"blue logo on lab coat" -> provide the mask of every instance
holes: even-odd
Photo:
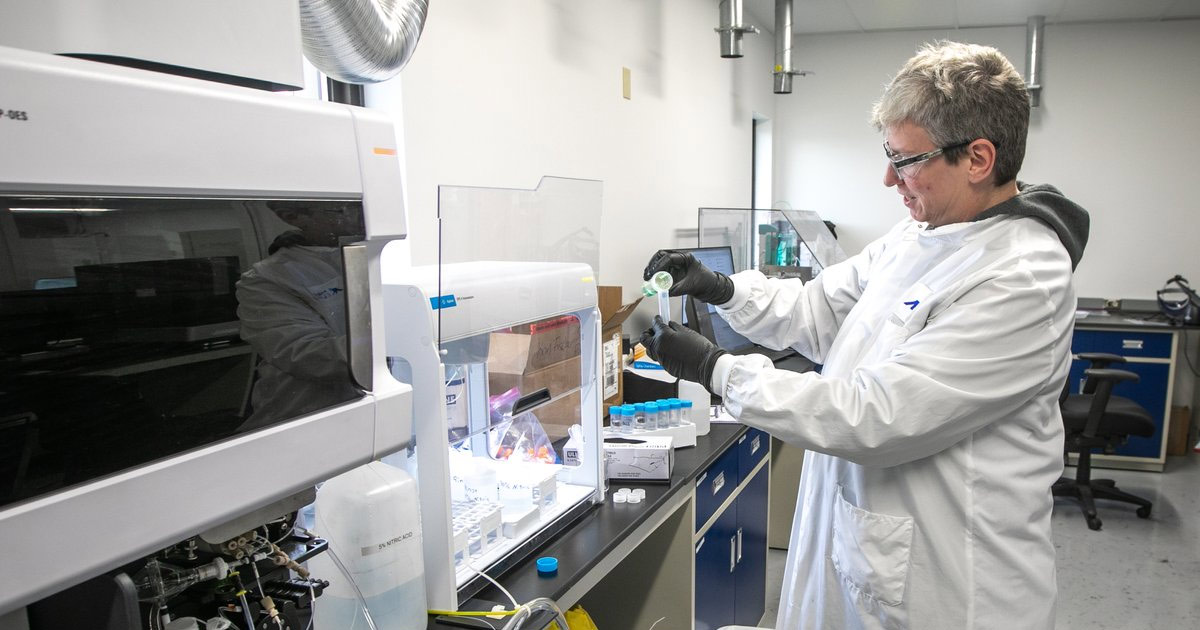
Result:
[[[449,308],[457,306],[456,297],[452,294],[446,295],[430,298],[431,305],[433,310],[437,310],[443,308]]]
[[[906,301],[902,303],[907,306],[908,306],[910,310],[914,310],[920,304],[920,300],[913,300],[911,301]]]

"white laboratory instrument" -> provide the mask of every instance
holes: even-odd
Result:
[[[406,233],[396,135],[390,120],[378,112],[44,53],[0,47],[0,88],[4,93],[0,166],[0,314],[5,368],[0,374],[0,538],[6,541],[0,580],[0,615],[240,516],[403,447],[411,439],[410,387],[391,378],[383,351],[386,323],[382,321],[378,261],[385,243]],[[259,354],[240,338],[235,288],[239,273],[267,257],[270,240],[287,227],[274,215],[283,206],[333,216],[358,243],[345,248],[338,290],[347,302],[346,367],[339,373],[349,395],[250,431],[244,427]],[[261,524],[297,507],[264,514]],[[183,294],[194,309],[168,299]]]
[[[498,573],[528,555],[533,536],[561,529],[603,498],[600,440],[601,413],[599,340],[600,326],[594,273],[587,264],[486,261],[419,267],[390,266],[383,266],[384,304],[388,325],[387,353],[396,377],[414,388],[413,411],[424,540],[429,607],[452,610],[483,585],[475,569]],[[466,427],[448,422],[446,384],[462,378],[461,397],[453,402],[466,405]],[[580,465],[562,467],[560,445],[575,424]],[[494,526],[480,526],[496,506],[500,511],[501,530],[516,537],[493,536]]]

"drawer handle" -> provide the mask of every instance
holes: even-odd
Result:
[[[725,484],[725,477],[724,472],[721,472],[713,479],[712,484],[712,493],[714,496],[719,493]]]
[[[751,444],[751,455],[755,454],[759,449],[761,445],[761,436],[756,436]]]
[[[743,528],[738,527],[736,538],[737,540],[737,562],[740,563],[742,559],[743,553]]]
[[[706,540],[706,537],[702,537],[699,541],[696,546],[695,551],[698,554],[703,546]]]
[[[729,572],[732,573],[734,572],[736,565],[736,536],[730,538],[730,563]]]
[[[1122,339],[1122,349],[1142,350],[1144,346],[1144,340],[1140,339]]]

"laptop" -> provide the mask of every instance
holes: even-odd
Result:
[[[759,354],[766,356],[774,362],[796,355],[795,351],[789,348],[781,350],[771,350],[755,343],[735,331],[716,311],[716,307],[688,296],[685,300],[682,323],[704,336],[721,348],[734,355]],[[696,259],[710,269],[730,276],[735,272],[731,247],[725,245],[717,247],[684,248],[677,250],[691,253]]]

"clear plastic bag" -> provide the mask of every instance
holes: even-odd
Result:
[[[551,442],[539,420],[532,412],[525,412],[511,419],[504,425],[498,428],[499,440],[493,451],[495,459],[552,464],[561,463],[559,458]]]
[[[514,387],[505,392],[489,397],[490,426],[496,426],[508,422],[510,418],[513,407],[520,398],[520,392],[518,388]]]

